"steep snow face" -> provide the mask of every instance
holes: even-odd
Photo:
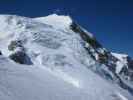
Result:
[[[111,53],[112,55],[118,59],[118,61],[116,63],[117,68],[116,66],[116,72],[117,74],[121,72],[124,67],[128,67],[127,63],[128,65],[127,57],[129,56],[125,54]]]
[[[125,54],[112,53],[112,55],[118,59],[117,63],[115,64],[117,64],[117,68],[116,68],[118,73],[123,73],[121,72],[126,73],[127,77],[128,80],[133,81],[132,77],[133,73],[133,63],[131,62],[133,62],[132,58]]]
[[[113,100],[117,99],[124,100],[128,99],[131,100],[132,96],[125,90],[114,84],[110,83],[106,80],[100,77],[103,76],[108,78],[113,77],[113,73],[108,70],[106,66],[99,63],[96,58],[99,54],[103,55],[106,50],[94,39],[93,35],[83,29],[79,26],[72,26],[73,22],[69,16],[61,16],[54,14],[46,17],[38,18],[29,18],[17,16],[5,15],[0,16],[0,32],[1,36],[0,43],[0,49],[5,57],[7,57],[11,55],[15,52],[21,47],[24,52],[28,56],[32,63],[32,65],[27,66],[18,64],[6,58],[0,60],[0,64],[1,64],[0,68],[7,67],[5,68],[10,70],[9,64],[11,66],[11,70],[13,70],[14,74],[10,74],[10,72],[4,73],[3,69],[0,73],[3,81],[5,85],[0,86],[0,88],[5,87],[10,87],[11,89],[4,88],[7,92],[9,91],[9,99],[11,94],[12,100],[18,100],[18,98],[23,98],[20,100],[32,100],[35,98],[42,100],[46,97],[46,100],[102,100]],[[10,51],[9,46],[12,41],[21,41],[22,45],[17,45],[16,43],[11,45],[11,49]],[[4,90],[1,90],[2,97],[0,99],[5,100],[8,96],[4,94]],[[21,84],[16,85],[16,82],[18,82]],[[26,69],[27,71],[22,71]]]

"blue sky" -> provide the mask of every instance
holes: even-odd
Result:
[[[15,14],[23,16],[32,17],[46,16],[46,15],[54,13],[63,14],[69,15],[81,25],[88,30],[88,31],[93,33],[99,42],[106,48],[112,51],[122,53],[126,53],[133,57],[133,0],[0,0],[0,14]]]

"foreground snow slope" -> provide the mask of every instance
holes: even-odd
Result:
[[[0,57],[0,65],[1,63],[0,70],[0,100],[45,100],[83,100],[88,99],[94,100],[94,97],[90,95],[84,91],[81,91],[81,89],[79,89],[68,83],[63,81],[63,80],[58,77],[55,76],[48,71],[44,69],[43,70],[40,68],[33,66],[23,66],[15,64],[9,61],[5,58],[4,57]]]
[[[107,69],[107,66],[98,62],[97,59],[98,54],[103,52],[106,50],[100,46],[95,40],[92,34],[91,34],[85,30],[80,30],[84,35],[78,33],[77,29],[76,27],[74,32],[70,27],[73,21],[69,16],[59,16],[55,14],[46,17],[36,18],[29,18],[17,16],[7,15],[0,15],[0,49],[3,54],[0,58],[0,90],[0,100],[61,100],[132,100],[132,95],[127,90],[120,87],[112,81],[108,81],[108,79],[116,78],[114,77],[112,72]],[[9,60],[9,56],[15,53],[18,49],[17,45],[15,45],[17,49],[13,50],[9,50],[9,46],[13,41],[18,41],[22,43],[20,47],[24,49],[24,53],[28,56],[32,63],[31,65],[19,64],[10,59]],[[86,36],[88,37],[86,40]]]
[[[123,92],[118,91],[117,89],[110,84],[109,84],[93,73],[89,71],[88,72],[88,81],[83,79],[78,79],[76,80],[83,83],[79,83],[79,85],[71,84],[72,83],[68,81],[75,81],[76,82],[74,78],[70,80],[69,79],[69,77],[64,77],[67,81],[62,80],[62,78],[56,74],[45,68],[43,68],[43,69],[37,66],[32,66],[20,65],[15,63],[4,57],[0,57],[0,100],[47,100],[108,100],[131,100],[131,98],[130,96]],[[82,73],[81,76],[83,76]],[[85,81],[87,82],[82,82]],[[123,95],[124,93],[124,97]]]

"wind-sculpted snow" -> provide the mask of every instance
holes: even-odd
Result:
[[[68,16],[61,16],[53,14],[46,17],[36,18],[29,18],[17,16],[5,15],[0,16],[0,33],[0,49],[2,52],[2,56],[0,55],[0,100],[44,100],[127,100],[132,100],[132,96],[127,90],[120,87],[117,84],[113,83],[113,80],[117,79],[113,71],[108,68],[106,64],[100,63],[97,56],[102,55],[101,62],[106,62],[106,58],[104,54],[106,51],[96,40],[93,35],[88,32],[80,27],[70,26],[73,24],[73,20]],[[32,63],[32,64],[27,65],[24,63],[19,64],[8,57],[13,54],[17,54],[16,51],[21,47],[23,51],[28,57]],[[14,41],[15,43],[10,47],[14,49],[10,49],[8,45]],[[15,41],[20,41],[22,46],[17,45]]]

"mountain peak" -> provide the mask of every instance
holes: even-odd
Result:
[[[64,28],[65,26],[65,28],[70,26],[72,22],[72,18],[70,16],[60,15],[54,14],[52,14],[45,17],[43,17],[33,18],[38,21],[43,22],[46,24],[53,25],[51,26],[56,26],[57,29],[57,27],[60,28]]]
[[[124,94],[118,89],[121,87],[122,92],[126,90],[127,94],[133,94],[133,88],[129,85],[125,83],[125,81],[133,83],[133,63],[132,59],[126,58],[127,63],[123,63],[119,58],[115,56],[109,51],[104,48],[96,39],[93,35],[84,29],[78,24],[69,16],[53,14],[45,17],[34,18],[20,17],[22,16],[2,15],[0,17],[0,50],[2,55],[7,57],[10,62],[16,64],[18,67],[23,69],[23,67],[19,67],[20,65],[28,67],[30,66],[33,67],[35,66],[41,70],[45,69],[49,70],[53,75],[58,77],[67,83],[73,85],[77,88],[81,88],[88,93],[92,93],[92,100],[96,100],[102,96],[101,100],[107,100],[111,95],[112,97],[108,100],[113,100],[114,91],[120,92],[123,96]],[[121,86],[117,88],[112,84],[108,84],[107,81],[118,84]],[[44,80],[48,78],[40,77]],[[10,63],[6,66],[9,67]],[[103,90],[106,92],[103,94]],[[94,91],[97,90],[97,93]],[[96,97],[97,94],[97,99]],[[21,99],[24,100],[26,99]],[[34,99],[29,99],[32,100]],[[60,99],[63,100],[65,99]]]

